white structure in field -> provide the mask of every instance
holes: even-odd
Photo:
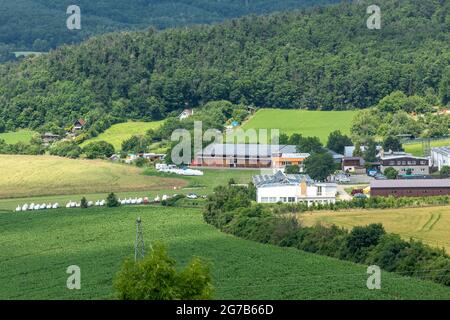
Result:
[[[316,203],[326,204],[331,203],[335,203],[337,192],[337,184],[333,183],[314,182],[308,175],[296,174],[285,174],[280,171],[273,175],[258,175],[253,177],[253,182],[257,189],[257,203],[275,203],[279,202],[288,203],[305,203],[309,205]]]
[[[441,170],[443,166],[450,166],[450,146],[443,146],[445,147],[440,147],[432,148],[431,153],[431,165],[434,167],[438,168],[438,170]]]

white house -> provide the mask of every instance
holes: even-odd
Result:
[[[443,166],[450,166],[450,146],[443,146],[445,147],[440,147],[432,148],[431,153],[431,166],[436,167],[440,170],[441,170]]]
[[[253,182],[257,189],[257,203],[275,203],[279,202],[288,203],[305,203],[309,205],[316,203],[326,204],[329,203],[335,203],[337,192],[337,184],[333,183],[314,182],[308,175],[296,174],[285,174],[280,171],[272,175],[258,175],[253,177]]]
[[[183,111],[178,117],[180,121],[188,118],[193,115],[194,115],[194,110],[192,109],[184,109]]]

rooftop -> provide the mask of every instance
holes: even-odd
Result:
[[[296,153],[296,146],[292,145],[279,145],[257,144],[210,144],[202,150],[204,151],[197,153],[200,154],[203,152],[203,155],[208,156],[232,156],[237,155],[235,156],[271,157],[275,153]]]
[[[446,187],[450,188],[450,179],[430,179],[418,180],[375,180],[371,182],[371,188],[442,188]]]
[[[448,156],[450,155],[450,146],[445,146],[441,147],[438,147],[432,148],[432,152],[434,152],[439,153],[443,155]]]
[[[300,174],[285,174],[280,171],[272,175],[265,174],[253,176],[253,182],[256,187],[272,186],[291,185],[298,185],[304,180],[311,185],[314,181],[308,175]]]

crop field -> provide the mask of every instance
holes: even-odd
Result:
[[[155,121],[151,122],[128,122],[116,124],[112,126],[96,137],[88,140],[83,143],[82,146],[94,141],[105,141],[112,144],[117,151],[121,149],[122,142],[128,139],[134,135],[143,135],[150,129],[154,130],[160,127],[163,123],[163,121]]]
[[[339,130],[343,133],[349,135],[352,119],[358,111],[319,111],[297,110],[263,109],[256,112],[248,121],[244,123],[242,127],[244,130],[249,129],[279,129],[280,133],[284,133],[291,136],[294,133],[298,133],[304,136],[318,136],[323,143],[327,142],[328,135],[335,130]]]
[[[74,160],[65,158],[46,156],[0,155],[0,198],[11,198],[53,195],[64,195],[88,193],[99,193],[110,192],[164,189],[171,189],[186,185],[186,181],[175,178],[153,177],[143,175],[142,170],[136,167],[112,163],[100,160]]]
[[[450,206],[442,206],[440,207],[412,208],[397,209],[363,210],[354,210],[346,212],[341,211],[337,212],[317,212],[301,214],[299,216],[300,221],[306,225],[312,225],[319,222],[328,225],[333,224],[350,229],[355,226],[362,226],[374,223],[382,223],[385,229],[389,232],[398,234],[407,240],[411,238],[423,240],[421,241],[435,247],[444,248],[450,253]]]
[[[203,222],[200,211],[196,209],[144,206],[138,207],[76,209],[63,209],[37,212],[0,213],[0,259],[2,266],[0,277],[0,299],[114,299],[113,280],[124,258],[132,257],[135,234],[134,221],[138,216],[142,217],[145,242],[148,250],[150,244],[161,241],[168,246],[170,255],[178,261],[181,268],[194,256],[200,256],[211,262],[216,299],[450,299],[450,288],[426,281],[403,277],[396,274],[382,273],[382,290],[368,290],[366,286],[367,276],[365,266],[307,253],[291,248],[282,248],[248,241],[224,234]],[[71,265],[78,265],[81,270],[81,290],[67,290],[66,285],[67,277],[66,268]]]
[[[29,143],[31,139],[36,132],[29,130],[27,130],[23,129],[25,130],[21,130],[14,132],[12,132],[0,133],[0,140],[4,140],[8,144],[14,144],[19,142],[28,143]]]
[[[420,142],[418,143],[412,143],[404,144],[403,147],[405,151],[406,152],[410,153],[416,156],[423,156],[423,150],[422,143]],[[450,139],[445,139],[441,140],[435,140],[430,142],[431,147],[433,147],[450,146]]]

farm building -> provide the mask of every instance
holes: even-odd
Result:
[[[387,168],[391,167],[398,171],[400,175],[406,175],[410,171],[412,175],[429,175],[429,159],[422,157],[415,157],[406,153],[405,155],[384,156],[380,158],[380,170],[383,174]]]
[[[450,179],[428,179],[418,180],[375,180],[371,182],[370,189],[371,196],[384,196],[407,197],[420,197],[427,196],[450,195]]]
[[[440,147],[432,148],[431,153],[431,166],[436,168],[439,170],[441,170],[443,166],[450,166],[450,146],[443,146],[445,147]]]
[[[344,157],[342,160],[342,170],[345,172],[360,173],[365,173],[366,171],[365,167],[364,166],[365,162],[363,158],[359,157]]]
[[[288,203],[305,203],[309,205],[316,203],[336,203],[337,185],[333,183],[323,183],[313,181],[308,175],[296,174],[285,174],[280,171],[272,175],[261,175],[253,176],[253,182],[257,189],[257,203],[275,203],[279,202]]]
[[[210,144],[201,151],[197,153],[192,164],[194,166],[219,167],[240,168],[270,168],[272,165],[272,156],[282,154],[293,156],[296,152],[296,146],[290,145],[278,145],[256,144]]]

